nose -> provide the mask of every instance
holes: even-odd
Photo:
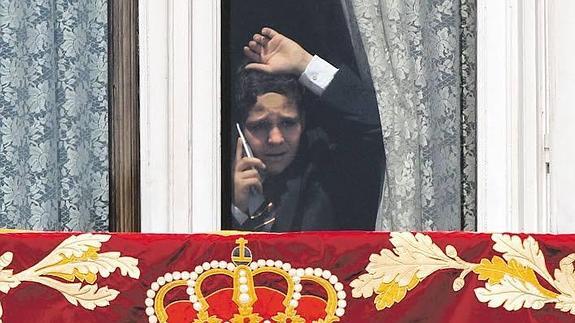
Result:
[[[276,145],[283,144],[285,140],[282,131],[276,126],[271,129],[268,135],[268,143],[274,145]]]

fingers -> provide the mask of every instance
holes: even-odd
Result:
[[[242,182],[248,187],[252,187],[256,189],[259,192],[263,194],[263,187],[260,179],[258,178],[248,178],[250,179],[246,179]]]
[[[268,27],[263,27],[261,31],[261,34],[267,37],[272,38],[279,34],[278,32]]]
[[[234,168],[235,172],[241,172],[245,171],[249,169],[256,168],[261,170],[265,170],[266,168],[265,164],[259,159],[254,157],[251,158],[247,157],[243,157],[243,145],[241,139],[242,138],[238,138],[236,146],[236,150],[235,163]]]
[[[263,47],[264,47],[268,44],[269,40],[270,39],[260,34],[255,33],[252,39]]]
[[[242,159],[243,153],[243,145],[239,136],[237,140],[236,150],[236,154],[235,159],[236,163],[240,160]]]
[[[268,73],[272,73],[272,70],[270,66],[265,64],[257,63],[251,63],[247,65],[246,64],[245,69],[250,70],[257,70]]]
[[[261,193],[263,192],[262,179],[258,171],[252,168],[244,171],[237,174],[234,180],[237,184],[238,189],[242,189],[246,190],[252,187],[256,189]]]
[[[263,171],[266,167],[265,165],[260,159],[256,158],[252,158],[244,157],[237,161],[236,162],[235,168],[235,172],[243,172],[252,168],[256,168]]]
[[[251,40],[253,41],[249,41],[248,44],[249,49],[259,55],[262,51],[263,49],[261,44],[257,43],[258,42]]]
[[[268,38],[260,34],[253,34],[252,40],[248,42],[248,46],[244,46],[243,50],[245,56],[249,59],[254,62],[261,63],[262,61],[261,56],[260,56],[265,47],[268,44],[269,40]]]
[[[245,46],[252,51],[257,54],[260,54],[264,47],[268,44],[269,40],[268,38],[260,34],[257,33],[253,35],[252,40],[248,41],[248,46]]]
[[[243,179],[256,178],[261,180],[261,178],[259,172],[255,169],[251,168],[249,169],[239,173],[238,176],[239,179]]]
[[[256,62],[260,62],[261,60],[259,55],[251,50],[249,47],[246,46],[243,48],[244,54],[250,61]]]

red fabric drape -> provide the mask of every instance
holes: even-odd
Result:
[[[575,304],[574,288],[575,276],[570,255],[575,252],[575,235],[538,235],[512,234],[498,235],[456,232],[398,233],[366,232],[312,232],[307,233],[220,235],[216,234],[102,234],[107,240],[82,255],[56,254],[54,259],[65,259],[72,266],[117,256],[136,258],[139,275],[122,274],[119,266],[107,278],[97,273],[94,282],[80,272],[71,282],[58,274],[41,276],[66,284],[95,285],[118,291],[117,295],[106,304],[97,304],[94,309],[87,309],[79,302],[77,306],[68,301],[61,291],[27,275],[19,274],[32,268],[65,242],[74,246],[74,240],[85,236],[80,233],[0,233],[0,291],[2,322],[148,322],[146,299],[152,284],[167,273],[195,271],[196,266],[215,261],[231,263],[231,254],[240,236],[244,238],[255,262],[259,259],[287,262],[293,268],[318,268],[336,275],[345,293],[345,313],[339,320],[344,322],[574,322],[575,315],[569,313],[570,300]],[[272,275],[263,274],[254,278],[258,300],[253,309],[264,319],[271,319],[272,314],[282,311],[286,284]],[[237,312],[237,305],[230,299],[233,295],[233,279],[229,277],[205,279],[202,287],[210,302],[209,314],[228,320]],[[164,300],[169,315],[168,322],[193,322],[196,313],[184,286],[170,292]],[[301,317],[311,319],[324,313],[326,293],[311,284],[303,284],[304,288],[297,310]],[[359,285],[362,275],[368,279],[377,279],[384,275],[390,276],[378,282],[370,295],[361,295]],[[390,283],[397,282],[406,292],[392,292]],[[531,253],[534,267],[519,255]],[[7,288],[13,276],[21,280],[17,286]],[[505,299],[505,291],[516,294],[514,299]],[[56,272],[65,266],[60,263],[53,267]],[[411,282],[402,282],[398,272]],[[466,267],[471,270],[459,280]],[[440,268],[432,267],[443,263],[447,264]],[[543,259],[544,267],[536,266]]]

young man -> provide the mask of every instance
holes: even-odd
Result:
[[[238,139],[233,175],[234,190],[232,211],[235,229],[266,231],[332,230],[347,229],[374,230],[381,184],[385,162],[378,111],[373,89],[365,85],[345,67],[337,69],[317,56],[313,56],[292,40],[269,28],[263,28],[244,49],[244,53],[252,62],[241,72],[238,89],[239,118],[246,138],[254,154],[252,158],[246,157],[240,140]],[[267,201],[271,202],[269,209],[260,217],[253,219],[248,215],[250,196],[254,190],[262,194]],[[303,107],[302,85],[319,97],[318,105]],[[314,119],[318,127],[312,127],[306,119]]]

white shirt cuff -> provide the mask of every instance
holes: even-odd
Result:
[[[328,86],[333,79],[335,75],[338,71],[338,69],[326,61],[319,57],[320,56],[315,55],[299,78],[299,82],[316,95],[320,96]]]
[[[243,225],[245,221],[247,221],[249,217],[249,216],[233,204],[232,205],[232,209],[231,211],[233,216],[237,222],[241,225]]]

